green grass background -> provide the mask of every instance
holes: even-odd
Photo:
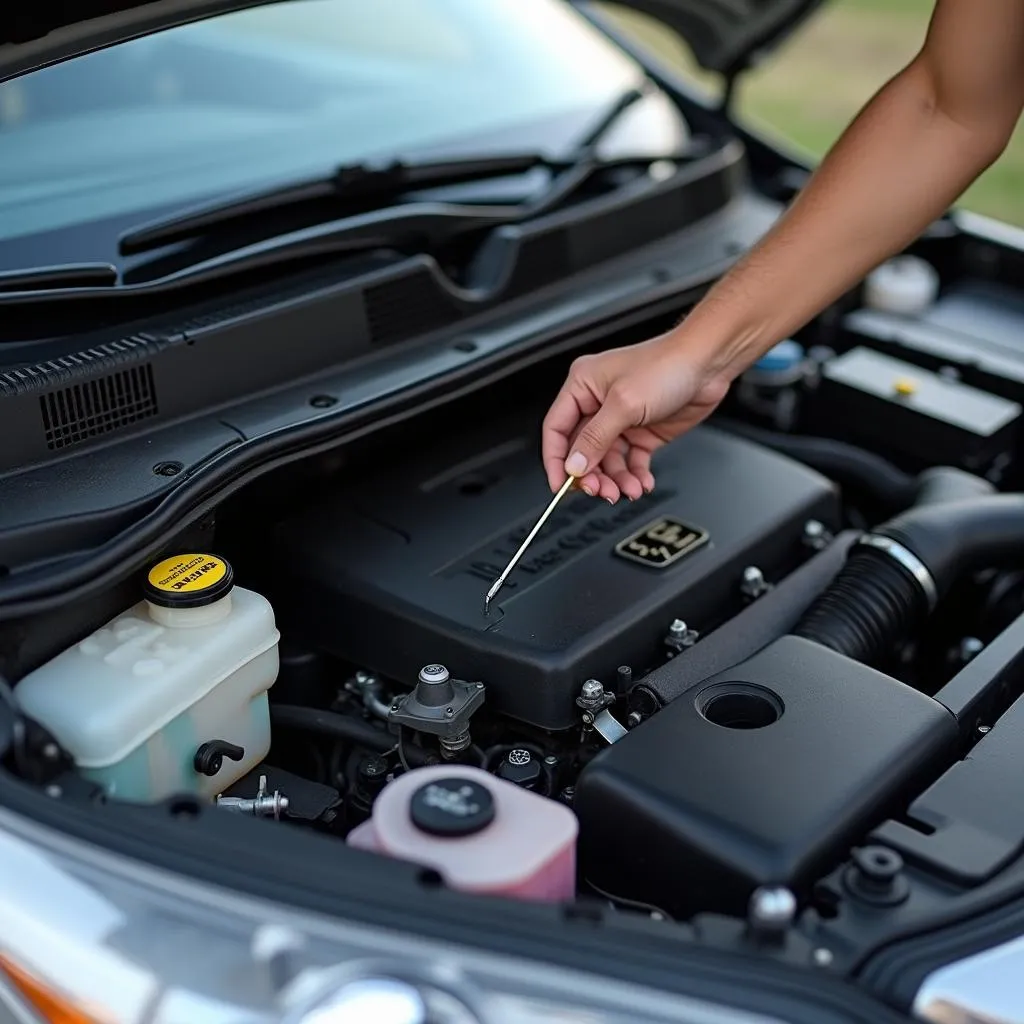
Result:
[[[761,66],[745,76],[737,90],[737,112],[755,127],[783,137],[816,156],[824,154],[851,119],[880,86],[910,60],[922,42],[934,0],[830,0]],[[971,187],[958,205],[1024,227],[1024,129],[1019,129],[1005,154]],[[655,23],[610,3],[607,8],[656,50],[707,86],[716,88],[715,79],[700,73],[678,36]]]

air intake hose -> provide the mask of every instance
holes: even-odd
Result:
[[[960,577],[980,569],[1024,561],[1024,494],[1002,494],[927,504],[910,509],[863,536],[852,546],[846,564],[797,625],[793,632],[866,664],[872,664],[897,641],[911,635]]]

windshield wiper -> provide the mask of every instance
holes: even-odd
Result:
[[[112,264],[98,263],[64,264],[6,271],[0,271],[0,293],[9,292],[46,291],[54,289],[92,288],[113,287],[118,283],[118,272]]]
[[[339,166],[328,175],[306,179],[221,201],[194,207],[168,218],[135,228],[121,236],[118,244],[121,256],[138,254],[207,234],[213,229],[241,224],[266,215],[315,203],[335,201],[351,209],[385,204],[409,192],[523,174],[541,165],[558,173],[549,191],[536,206],[542,211],[558,202],[592,171],[597,161],[595,150],[599,141],[623,112],[647,94],[644,89],[629,89],[616,97],[572,157],[558,161],[539,153],[518,154],[408,162],[397,160],[386,164],[360,163]]]

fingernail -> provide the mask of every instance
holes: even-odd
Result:
[[[582,488],[583,490],[588,496],[593,497],[595,496],[595,492],[591,487],[584,485]]]
[[[567,474],[575,477],[579,477],[586,471],[587,465],[586,457],[582,453],[577,451],[570,455],[565,464],[565,469]]]
[[[609,497],[605,499],[610,505],[614,505],[616,501]]]

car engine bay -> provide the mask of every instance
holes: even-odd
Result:
[[[110,600],[122,602],[112,617],[98,601],[13,680],[13,698],[28,727],[5,763],[46,790],[79,780],[79,800],[176,807],[184,800],[280,828],[310,829],[354,850],[419,865],[437,887],[525,901],[594,903],[679,929],[697,941],[757,950],[821,968],[850,964],[915,917],[979,891],[1015,866],[1024,835],[1020,817],[998,813],[1020,791],[1015,759],[1024,717],[1024,520],[1019,433],[1024,395],[1023,311],[1014,292],[985,297],[988,318],[967,314],[974,286],[951,286],[913,307],[899,289],[885,291],[893,266],[772,352],[738,381],[719,413],[657,455],[653,493],[611,505],[575,492],[557,509],[487,612],[483,596],[551,497],[538,458],[540,418],[566,367],[560,357],[346,448],[277,471],[234,495]]]

